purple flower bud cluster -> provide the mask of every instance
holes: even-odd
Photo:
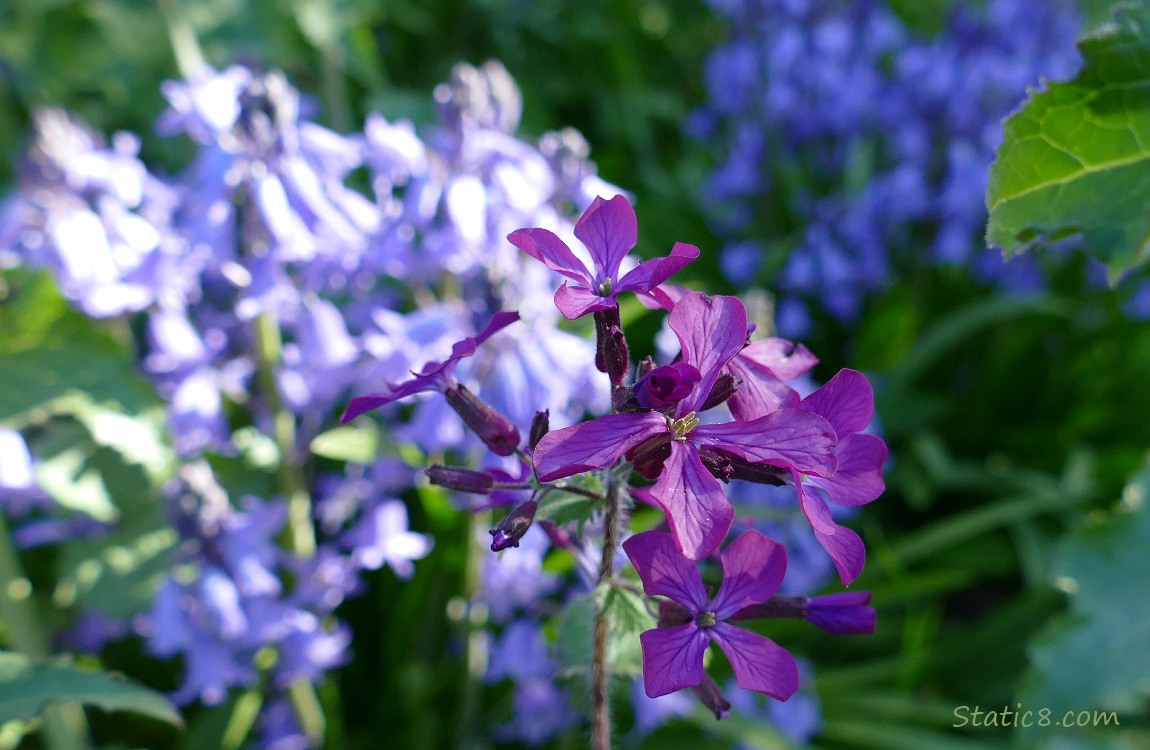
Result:
[[[885,287],[902,263],[920,263],[924,253],[934,262],[972,265],[977,276],[1019,289],[1042,281],[1035,264],[1025,259],[1005,266],[997,254],[982,252],[981,231],[985,224],[984,194],[991,161],[1001,137],[1001,122],[1043,78],[1065,78],[1079,65],[1074,45],[1080,22],[1074,2],[1013,0],[954,4],[933,36],[910,28],[881,0],[711,0],[728,30],[728,39],[709,54],[705,74],[710,98],[690,119],[688,130],[695,138],[719,145],[719,163],[709,178],[706,193],[714,226],[728,241],[721,263],[732,280],[750,278],[767,257],[764,237],[792,236],[779,277],[779,329],[800,334],[808,325],[810,304],[845,322],[856,318],[867,295]]]
[[[746,483],[789,490],[791,506],[802,514],[809,534],[847,586],[861,575],[866,555],[861,537],[836,519],[830,507],[856,508],[874,500],[884,491],[885,442],[866,432],[874,415],[874,393],[863,374],[845,368],[804,398],[794,386],[818,361],[806,347],[778,338],[756,339],[743,304],[736,297],[710,296],[666,284],[672,275],[698,256],[698,249],[678,242],[670,254],[622,271],[622,259],[638,240],[637,221],[629,200],[595,198],[575,225],[574,236],[583,244],[579,255],[556,233],[537,227],[511,231],[508,241],[565,278],[554,294],[555,307],[568,319],[592,314],[597,338],[594,359],[612,393],[610,413],[552,431],[546,411],[538,412],[525,441],[499,409],[479,399],[460,403],[455,368],[489,346],[501,329],[515,322],[514,313],[498,312],[478,335],[455,342],[451,354],[383,392],[352,398],[344,419],[424,391],[438,391],[493,454],[518,458],[520,474],[434,465],[426,472],[435,484],[492,498],[497,488],[509,491],[498,503],[512,508],[491,531],[494,570],[515,566],[515,585],[485,589],[484,598],[497,622],[521,615],[503,634],[521,661],[507,666],[501,640],[492,675],[522,677],[517,689],[535,689],[529,677],[551,670],[540,628],[537,594],[562,587],[556,579],[540,574],[547,542],[572,554],[575,568],[599,597],[612,588],[638,590],[621,576],[620,544],[658,615],[657,626],[639,634],[645,695],[653,700],[689,687],[717,718],[726,717],[732,705],[704,667],[704,653],[711,642],[725,652],[739,687],[786,701],[799,690],[799,672],[794,656],[765,636],[732,623],[750,619],[801,618],[832,634],[873,633],[875,619],[868,592],[812,597],[780,592],[789,565],[786,546],[752,528],[729,538],[737,515],[725,485]],[[650,308],[668,310],[668,325],[679,346],[671,361],[661,365],[648,358],[634,368],[618,311],[617,294],[623,290],[640,295]],[[608,609],[600,604],[592,662],[592,731],[595,747],[606,747],[604,709],[607,700]],[[627,536],[626,523],[630,497],[661,509],[665,527]],[[586,499],[594,507],[580,520],[556,520],[546,503],[553,492]],[[680,709],[645,705],[635,713],[639,733]],[[718,592],[708,592],[699,566],[714,558],[723,568]],[[791,584],[820,586],[828,568],[802,574]],[[525,733],[535,719],[523,716],[517,724]]]

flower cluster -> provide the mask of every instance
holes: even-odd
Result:
[[[703,652],[712,641],[728,655],[738,686],[785,701],[798,689],[798,665],[790,653],[761,634],[731,625],[731,621],[783,617],[800,618],[834,634],[871,633],[875,621],[866,591],[810,598],[779,593],[788,566],[785,547],[756,530],[741,532],[720,552],[734,525],[735,511],[723,487],[732,480],[791,489],[792,498],[846,585],[854,581],[864,568],[865,552],[860,536],[833,518],[829,504],[852,508],[874,501],[883,491],[882,469],[888,452],[882,440],[865,432],[874,414],[873,392],[864,375],[845,369],[804,398],[789,384],[811,370],[817,360],[805,347],[777,338],[756,339],[743,305],[736,297],[704,295],[665,283],[699,254],[695,247],[678,243],[667,257],[648,260],[621,274],[621,260],[637,241],[637,218],[626,197],[593,200],[573,231],[583,245],[581,260],[566,242],[544,228],[516,229],[507,240],[566,279],[555,293],[555,306],[570,319],[592,314],[597,336],[595,366],[608,377],[611,413],[551,431],[547,411],[539,411],[526,440],[497,409],[475,397],[462,398],[451,371],[460,360],[474,355],[494,331],[514,321],[513,313],[499,313],[479,336],[458,342],[449,358],[382,392],[351,399],[346,418],[426,390],[438,390],[494,454],[517,458],[524,470],[516,478],[502,471],[432,466],[427,472],[434,482],[462,492],[488,496],[506,492],[512,509],[492,531],[492,551],[520,546],[541,526],[557,547],[570,549],[584,564],[597,541],[589,582],[593,588],[625,587],[615,562],[631,497],[662,509],[666,527],[631,536],[621,543],[648,597],[659,598],[657,626],[640,634],[645,695],[653,699],[690,687],[719,719],[731,709],[717,683],[704,672]],[[651,308],[664,309],[680,350],[670,363],[658,365],[649,357],[633,368],[616,298],[622,290],[640,295]],[[552,493],[583,495],[593,506],[583,523],[559,520],[543,509]],[[715,556],[723,567],[722,585],[711,597],[697,565]],[[604,672],[606,654],[597,637],[591,681]],[[605,638],[610,611],[601,607],[598,621]],[[599,490],[579,476],[597,475]],[[601,720],[595,719],[592,734],[600,738]]]
[[[127,132],[106,140],[69,114],[50,109],[36,114],[34,143],[19,167],[18,189],[0,205],[0,262],[50,270],[65,298],[93,318],[136,314],[141,367],[164,399],[180,468],[166,496],[179,550],[150,607],[126,624],[83,613],[77,641],[94,650],[133,627],[156,656],[183,658],[184,674],[176,700],[219,703],[232,688],[271,685],[260,726],[266,747],[304,747],[314,742],[297,723],[298,683],[318,684],[329,669],[347,661],[351,636],[334,611],[344,598],[362,589],[361,572],[386,566],[405,579],[433,547],[430,537],[409,531],[405,496],[416,474],[389,455],[366,467],[349,462],[341,475],[308,460],[312,439],[333,428],[345,394],[409,379],[402,395],[439,390],[448,400],[422,399],[404,420],[392,409],[387,444],[408,440],[426,451],[472,454],[486,445],[507,456],[535,418],[531,403],[566,421],[607,403],[594,389],[594,350],[588,342],[556,327],[562,316],[550,304],[557,276],[508,245],[505,235],[522,226],[546,227],[558,236],[572,236],[574,215],[596,197],[620,192],[598,177],[582,135],[568,128],[530,142],[515,136],[522,104],[517,86],[503,66],[493,61],[477,67],[461,63],[433,94],[439,121],[424,130],[372,113],[359,134],[338,134],[311,120],[314,107],[281,73],[236,65],[221,71],[205,68],[162,87],[169,106],[156,123],[158,134],[190,139],[196,154],[184,170],[171,177],[150,170],[139,158],[140,138]],[[2,502],[28,513],[53,502],[35,487],[21,435],[5,431],[0,438],[24,450],[0,470]],[[249,454],[261,445],[277,486],[263,497],[213,474],[213,456]],[[86,529],[46,527],[36,519],[20,528],[27,545],[58,541]],[[504,421],[476,438],[466,427],[487,427],[496,409]],[[359,407],[375,408],[399,396],[392,387],[386,396]],[[540,674],[512,673],[526,685],[540,682]],[[516,336],[494,334],[517,320]]]
[[[779,275],[779,329],[799,333],[810,324],[810,304],[842,321],[855,320],[867,295],[886,287],[899,263],[920,263],[924,247],[934,262],[973,265],[981,278],[1000,279],[1011,288],[1034,286],[1038,268],[1027,258],[1004,265],[996,253],[979,253],[985,218],[983,199],[990,165],[1001,136],[1000,122],[1043,77],[1063,78],[1073,73],[1079,61],[1074,46],[1079,24],[1075,3],[1067,1],[990,0],[986,3],[953,3],[937,34],[927,35],[911,28],[882,0],[752,0],[748,2],[711,1],[730,32],[727,41],[711,53],[705,70],[710,99],[691,119],[688,129],[696,138],[720,144],[719,164],[711,174],[706,192],[715,227],[729,241],[721,261],[730,278],[749,279],[769,258]],[[765,238],[788,238],[766,247]]]

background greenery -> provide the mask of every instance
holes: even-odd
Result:
[[[1010,298],[974,282],[963,268],[914,268],[869,304],[856,330],[827,329],[807,344],[823,358],[815,376],[824,379],[842,365],[863,369],[877,385],[880,421],[893,454],[887,493],[854,521],[870,548],[869,567],[854,587],[873,591],[879,626],[873,637],[838,639],[782,627],[776,638],[813,661],[825,724],[814,745],[826,748],[1150,748],[1150,517],[1144,506],[1150,475],[1144,467],[1150,440],[1150,327],[1127,318],[1113,293],[1082,287],[1081,258],[1063,267],[1042,295]],[[373,111],[426,123],[433,118],[430,93],[457,61],[502,60],[524,91],[524,135],[572,124],[586,135],[603,177],[635,193],[643,254],[661,253],[678,239],[710,250],[692,270],[711,292],[734,291],[717,272],[714,240],[697,205],[711,154],[680,134],[684,117],[703,100],[701,64],[724,30],[702,3],[685,0],[427,0],[418,3],[393,0],[8,0],[0,6],[0,189],[8,186],[35,107],[58,104],[107,132],[122,128],[146,134],[163,105],[159,83],[177,75],[176,56],[191,54],[181,41],[193,34],[210,63],[245,61],[282,69],[321,104],[321,121],[347,132]],[[76,507],[123,522],[113,541],[35,552],[24,559],[36,592],[57,592],[71,581],[72,603],[130,610],[150,572],[165,564],[165,528],[157,509],[158,485],[172,461],[156,396],[134,373],[126,321],[94,322],[70,310],[43,276],[15,271],[0,278],[0,423],[32,430],[38,452],[66,485],[80,472],[97,480],[72,495]],[[469,522],[428,493],[412,525],[438,539],[411,582],[398,582],[388,570],[373,575],[369,592],[341,610],[356,631],[356,659],[338,673],[341,701],[326,693],[330,747],[495,747],[479,733],[486,716],[500,716],[507,698],[495,691],[463,725],[456,710],[466,671],[445,646],[461,626],[446,616],[449,602],[463,591]],[[238,747],[251,698],[239,696],[219,708],[186,710],[184,730],[163,723],[162,706],[136,714],[90,713],[96,737],[115,747]],[[739,716],[718,725],[702,712],[656,731],[643,748],[783,747],[780,736]],[[1098,729],[955,727],[957,706],[996,710],[1020,705],[1027,710],[1117,710],[1121,725]],[[161,691],[176,686],[173,670],[127,642],[110,650],[99,664]],[[28,719],[39,709],[18,706],[30,665],[0,661],[0,719]],[[178,141],[144,137],[144,160],[176,171],[190,156]],[[946,2],[891,2],[906,17],[926,30]],[[126,569],[106,563],[94,579],[80,573],[115,547],[136,556]],[[101,687],[65,679],[67,697],[80,701]],[[118,418],[132,420],[132,440],[100,426]],[[577,731],[556,746],[584,746]],[[99,708],[121,707],[106,693]],[[8,621],[8,646],[20,639]]]

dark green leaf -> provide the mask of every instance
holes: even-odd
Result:
[[[0,724],[14,720],[27,720],[37,717],[47,705],[55,701],[78,703],[96,707],[106,711],[128,711],[146,715],[181,727],[183,722],[176,709],[162,694],[114,674],[81,669],[65,662],[31,664],[21,655],[5,653],[0,656]]]
[[[1050,708],[1057,720],[1067,711],[1116,711],[1121,718],[1144,712],[1150,693],[1150,649],[1150,598],[1145,595],[1146,570],[1150,570],[1150,514],[1144,506],[1150,494],[1150,466],[1139,473],[1124,491],[1122,505],[1118,511],[1089,518],[1084,525],[1070,532],[1056,558],[1052,582],[1070,595],[1070,613],[1030,646],[1031,674],[1018,698],[1025,706]],[[1044,747],[1053,734],[1065,734],[1067,729],[1053,725],[1044,731],[1037,727],[1024,734],[1024,747]],[[1112,720],[1109,731],[1116,731]]]
[[[987,199],[990,217],[986,240],[990,246],[1001,246],[1009,257],[1042,241],[1079,233],[1085,250],[1108,265],[1112,276],[1146,261],[1150,236],[1150,2],[1138,0],[1118,6],[1113,22],[1080,43],[1085,68],[1072,82],[1050,84],[1046,90],[1032,94],[1025,106],[1005,123],[1005,139],[992,168]]]

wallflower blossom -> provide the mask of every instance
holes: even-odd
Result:
[[[665,510],[672,534],[686,556],[702,560],[722,544],[735,515],[718,482],[705,465],[699,451],[731,455],[744,462],[823,476],[835,473],[833,427],[816,414],[798,409],[783,409],[750,421],[701,425],[698,417],[724,367],[744,346],[747,328],[746,314],[740,301],[732,297],[710,297],[696,293],[682,299],[670,314],[670,324],[679,339],[684,361],[700,373],[688,396],[678,401],[670,415],[654,410],[614,414],[548,433],[540,441],[533,456],[540,480],[547,481],[610,465],[626,453],[657,454],[656,466],[647,473],[657,480],[649,495]]]
[[[555,305],[566,318],[575,319],[590,312],[618,308],[617,295],[625,290],[652,297],[660,284],[699,256],[698,247],[677,242],[668,257],[644,261],[620,277],[620,268],[624,259],[637,242],[638,233],[635,213],[626,197],[617,195],[609,200],[597,197],[578,220],[573,233],[586,246],[593,262],[593,270],[589,269],[558,236],[545,228],[526,228],[517,230],[508,236],[508,241],[548,267],[575,282],[566,281],[555,293]]]
[[[767,600],[776,593],[786,570],[786,550],[752,529],[740,536],[718,555],[723,567],[723,581],[716,596],[709,598],[696,564],[682,556],[669,536],[654,530],[630,537],[623,545],[649,596],[665,596],[685,611],[671,623],[641,634],[644,684],[647,696],[656,697],[703,683],[704,678],[703,653],[712,641],[726,653],[740,687],[764,693],[780,700],[787,700],[798,688],[797,663],[787,651],[764,636],[732,626],[726,622],[744,607]]]

